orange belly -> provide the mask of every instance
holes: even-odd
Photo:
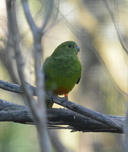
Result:
[[[65,88],[59,88],[57,89],[53,92],[57,95],[64,95],[69,93],[69,90]]]

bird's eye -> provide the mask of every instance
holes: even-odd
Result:
[[[73,48],[73,46],[72,45],[68,45],[69,48]]]

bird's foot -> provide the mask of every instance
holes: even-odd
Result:
[[[65,94],[64,96],[64,100],[67,101],[68,99],[68,94]]]

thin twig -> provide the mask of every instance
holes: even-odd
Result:
[[[53,0],[48,0],[46,1],[46,5],[45,9],[46,7],[45,13],[45,15],[46,13],[45,18],[41,27],[42,34],[46,33],[45,32],[44,30],[48,23],[51,15],[51,13],[53,10]]]
[[[128,50],[127,49],[123,43],[122,39],[122,35],[120,33],[119,27],[118,27],[113,14],[112,11],[109,6],[107,1],[105,0],[104,1],[104,3],[106,7],[107,8],[112,20],[115,27],[115,29],[117,33],[117,35],[122,47],[128,55]]]
[[[22,0],[22,4],[24,9],[25,16],[30,27],[30,28],[34,35],[36,35],[36,34],[38,30],[38,29],[33,19],[29,9],[27,8],[29,8],[27,0]]]

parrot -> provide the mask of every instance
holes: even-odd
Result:
[[[44,87],[46,92],[51,92],[56,95],[63,95],[68,98],[68,93],[74,88],[75,84],[78,84],[81,78],[82,66],[77,56],[80,49],[77,44],[73,41],[68,41],[61,43],[54,51],[44,62],[42,68],[42,70],[44,73],[45,86]],[[49,102],[46,98],[46,104],[47,108],[52,108],[53,104],[53,102]]]

